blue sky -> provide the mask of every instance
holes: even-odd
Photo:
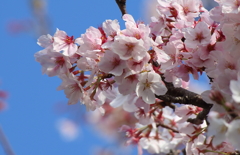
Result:
[[[10,96],[7,100],[8,105],[8,109],[0,113],[0,124],[16,155],[85,155],[92,154],[92,148],[99,146],[107,147],[112,144],[100,136],[89,127],[83,127],[79,138],[72,142],[65,142],[60,136],[56,128],[56,122],[60,117],[54,110],[56,103],[61,102],[67,103],[67,99],[62,91],[55,91],[61,82],[56,76],[51,78],[41,74],[41,67],[34,59],[34,53],[42,49],[36,43],[38,36],[30,27],[29,31],[14,34],[9,31],[9,24],[15,22],[21,22],[28,26],[29,21],[35,20],[31,9],[30,0],[8,0],[1,2],[0,11],[0,32],[1,36],[0,57],[0,78],[1,82],[0,89],[8,91]],[[65,0],[61,1],[47,1],[47,13],[50,20],[50,34],[53,35],[56,29],[64,30],[70,35],[77,37],[84,33],[87,28],[91,26],[98,27],[101,23],[107,19],[118,19],[122,26],[125,25],[121,19],[121,14],[114,0]],[[135,19],[142,19],[141,15],[141,11],[143,7],[142,0],[133,0],[128,2],[128,9]],[[4,155],[5,153],[0,145],[0,154]]]
[[[60,136],[56,128],[56,122],[60,117],[54,108],[57,103],[61,102],[66,104],[67,100],[64,95],[63,91],[55,91],[61,82],[56,76],[51,78],[41,74],[41,66],[35,60],[33,54],[42,49],[36,43],[39,34],[35,33],[31,26],[28,31],[15,34],[9,32],[9,24],[15,22],[21,22],[28,26],[34,19],[33,13],[31,9],[30,0],[9,0],[1,2],[0,11],[0,39],[1,43],[0,50],[0,79],[1,83],[0,88],[9,92],[9,97],[7,101],[8,105],[8,109],[0,113],[0,124],[10,143],[16,155],[88,155],[93,154],[92,148],[99,146],[106,147],[114,145],[112,141],[106,140],[95,132],[95,130],[88,126],[81,126],[81,134],[75,141],[69,142],[64,141]],[[68,35],[77,37],[84,33],[86,29],[91,26],[98,27],[101,23],[107,19],[118,19],[123,29],[124,22],[121,19],[121,14],[114,0],[64,0],[60,1],[47,1],[47,14],[50,22],[49,29],[52,36],[57,28],[66,31]],[[143,20],[144,0],[129,0],[127,4],[128,13],[132,14],[136,20]],[[0,155],[5,154],[0,145]],[[79,105],[73,108],[81,108]]]

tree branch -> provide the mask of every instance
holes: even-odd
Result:
[[[169,103],[178,103],[182,104],[191,105],[197,106],[203,108],[203,111],[198,114],[196,118],[192,119],[188,119],[188,122],[190,122],[197,125],[202,124],[204,119],[206,119],[208,114],[210,110],[213,105],[211,104],[206,103],[201,97],[201,96],[195,93],[180,87],[175,88],[173,84],[173,83],[165,81],[165,76],[164,78],[163,74],[160,74],[161,77],[168,90],[166,94],[164,95],[158,95],[160,96],[155,95],[156,97],[157,98]],[[152,65],[156,67],[157,67],[161,66],[156,61],[152,61]]]
[[[165,83],[168,89],[167,93],[164,95],[156,96],[157,98],[162,100],[166,102],[177,103],[188,105],[192,105],[197,106],[203,108],[203,111],[198,114],[196,118],[192,119],[187,120],[193,124],[197,124],[198,125],[202,123],[204,119],[206,119],[209,112],[212,106],[212,104],[209,104],[204,101],[201,97],[201,96],[195,93],[180,87],[175,88],[172,83]]]
[[[126,0],[115,0],[122,14],[122,16],[125,14],[127,14],[126,7]]]
[[[212,104],[209,104],[204,101],[201,97],[201,96],[195,93],[180,87],[175,88],[172,83],[169,83],[164,80],[164,78],[162,78],[165,84],[168,89],[167,93],[164,95],[156,96],[157,98],[162,100],[166,102],[174,103],[178,103],[188,105],[192,105],[197,106],[203,108],[203,111],[198,114],[196,118],[192,119],[188,119],[188,122],[190,122],[198,125],[202,123],[204,119],[206,119],[209,112],[212,106]]]
[[[171,130],[176,133],[179,133],[179,131],[174,129],[173,128],[162,123],[159,122],[156,124],[158,128],[160,125],[161,127]]]

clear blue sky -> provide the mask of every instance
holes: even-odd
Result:
[[[0,89],[8,91],[10,95],[8,99],[8,109],[0,114],[0,124],[4,131],[16,155],[90,155],[93,147],[100,146],[106,147],[111,144],[95,133],[94,130],[84,127],[79,138],[72,142],[66,142],[62,140],[56,129],[56,122],[60,117],[54,110],[55,104],[59,102],[67,102],[63,91],[56,91],[56,88],[60,85],[61,81],[55,77],[51,78],[41,74],[41,67],[34,59],[34,53],[42,49],[36,44],[37,36],[33,31],[16,34],[11,34],[8,30],[8,25],[13,21],[25,21],[34,19],[30,5],[30,0],[3,0],[0,6],[0,40],[1,44],[0,49],[0,78],[1,82]],[[121,14],[114,0],[69,0],[57,1],[47,1],[47,11],[51,24],[51,36],[55,32],[56,28],[66,31],[70,35],[77,37],[84,33],[87,28],[91,26],[98,27],[101,23],[107,19],[118,19],[122,27],[124,23],[121,19]],[[128,3],[128,9],[135,19],[141,19],[142,0],[130,0]],[[0,145],[0,155],[6,154]]]
[[[32,31],[24,32],[17,34],[13,34],[8,31],[9,24],[13,21],[25,21],[34,19],[30,4],[30,0],[2,0],[0,7],[0,62],[0,79],[1,83],[0,88],[9,92],[8,105],[8,109],[0,114],[0,124],[4,131],[16,155],[92,155],[92,148],[99,146],[108,147],[112,142],[107,141],[96,133],[90,127],[83,127],[79,138],[72,142],[67,142],[63,141],[56,129],[56,121],[61,117],[53,110],[57,102],[67,102],[63,91],[55,91],[61,82],[56,76],[51,78],[41,74],[41,66],[35,60],[33,54],[42,49],[36,44],[38,36]],[[121,28],[124,29],[124,23],[121,19],[121,14],[114,0],[64,0],[60,1],[52,0],[47,1],[47,13],[50,20],[50,34],[53,35],[56,29],[64,30],[70,35],[77,37],[84,33],[86,29],[91,26],[98,27],[101,23],[107,19],[118,19],[121,24]],[[143,20],[142,12],[144,7],[143,0],[129,0],[127,4],[128,13],[132,14],[136,20]],[[0,155],[6,154],[0,145]],[[137,154],[135,150],[133,154]],[[27,25],[26,21],[24,24]]]

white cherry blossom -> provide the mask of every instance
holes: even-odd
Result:
[[[237,120],[233,120],[229,125],[228,128],[228,132],[226,134],[228,140],[235,148],[236,149],[240,150],[240,121],[239,119],[235,119]]]
[[[232,97],[235,102],[240,103],[240,74],[238,74],[238,80],[231,80],[230,83],[230,89],[232,93]]]
[[[208,127],[208,133],[207,131],[208,136],[214,136],[213,139],[213,145],[216,146],[220,144],[224,141],[226,140],[226,133],[228,130],[228,123],[223,119],[219,118],[219,113],[215,112],[216,111],[211,111],[208,117],[208,121],[210,124]]]
[[[156,73],[152,72],[144,72],[139,75],[139,81],[136,88],[136,92],[139,97],[143,97],[142,98],[146,103],[151,104],[155,103],[155,94],[158,95],[163,95],[167,92],[167,88],[166,87],[163,83],[160,76]]]

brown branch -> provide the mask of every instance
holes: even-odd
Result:
[[[170,87],[172,88],[168,88],[166,95],[161,96],[157,96],[157,98],[162,99],[165,101],[176,103],[184,104],[188,105],[192,105],[200,107],[204,109],[207,109],[213,105],[211,104],[209,104],[204,101],[201,97],[201,96],[195,93],[180,87]]]
[[[122,14],[122,16],[125,14],[127,14],[126,7],[126,0],[115,0]]]
[[[193,118],[189,118],[187,121],[188,122],[199,125],[202,124],[204,119],[206,120],[207,118],[207,116],[212,106],[212,105],[208,108],[202,110],[204,111],[202,111],[198,114],[196,118],[192,119]]]
[[[201,96],[195,93],[180,87],[174,87],[173,83],[165,81],[165,77],[161,73],[162,80],[165,84],[168,90],[166,94],[164,95],[158,95],[160,96],[155,95],[156,97],[157,98],[162,100],[165,102],[174,103],[178,103],[188,105],[192,105],[197,106],[203,108],[203,111],[198,114],[196,118],[192,119],[188,119],[188,121],[194,124],[198,124],[198,125],[202,123],[204,119],[206,119],[208,114],[210,110],[213,105],[211,104],[206,103],[201,97]],[[152,62],[152,65],[156,67],[158,67],[160,66],[157,62],[155,63]]]
[[[204,119],[206,119],[209,112],[212,106],[212,104],[209,104],[204,101],[201,97],[201,96],[195,93],[180,87],[175,88],[171,83],[166,83],[166,85],[168,89],[167,93],[164,95],[156,96],[157,98],[162,100],[166,102],[177,103],[188,105],[192,105],[197,106],[203,108],[203,111],[198,114],[196,118],[192,119],[189,119],[188,121],[194,124],[198,124],[198,125],[202,123]]]

